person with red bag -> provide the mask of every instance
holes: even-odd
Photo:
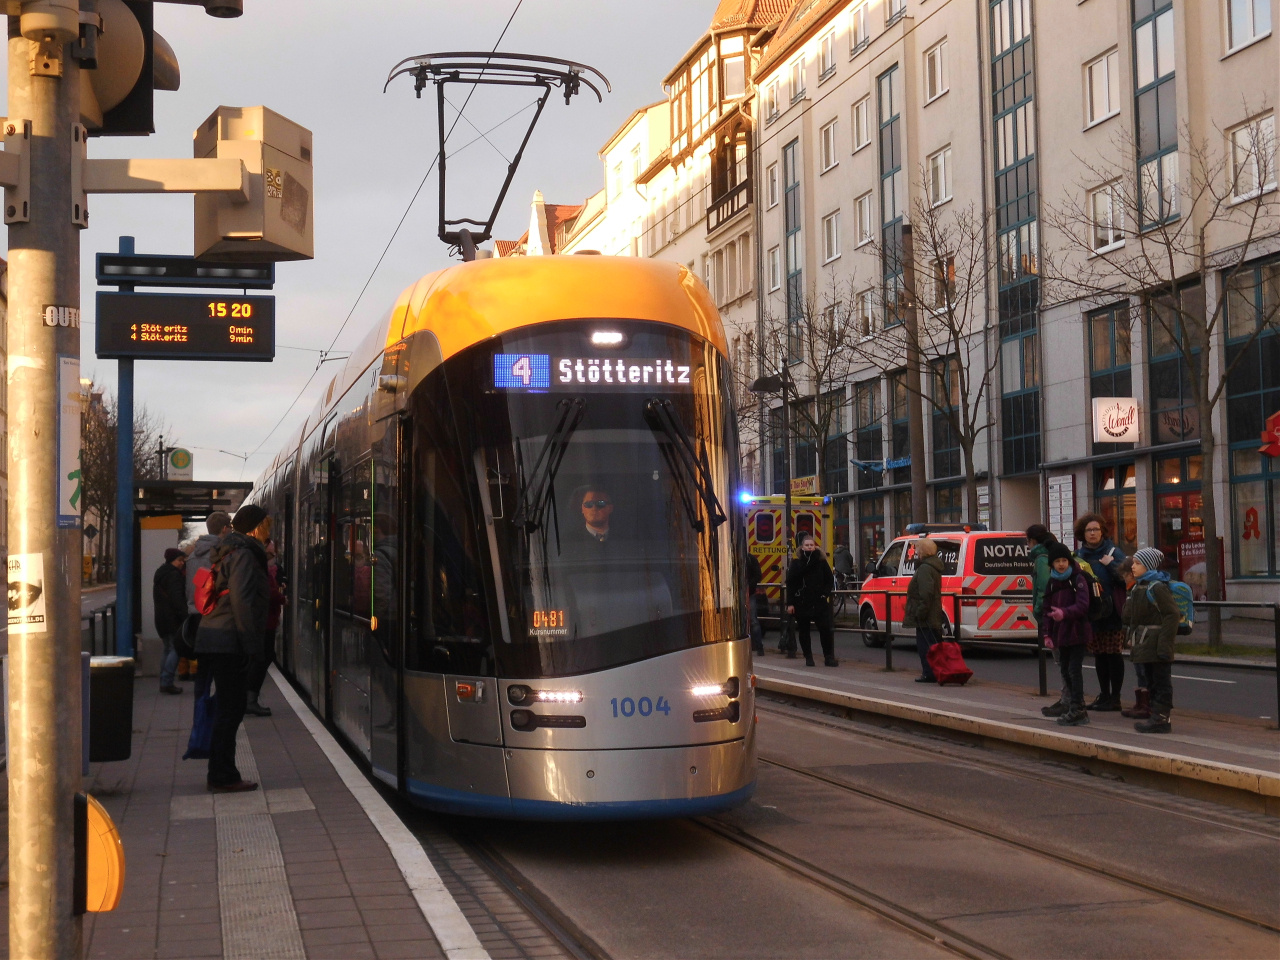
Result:
[[[1058,651],[1058,660],[1065,690],[1069,698],[1067,712],[1057,718],[1057,723],[1064,726],[1086,725],[1090,721],[1084,706],[1083,662],[1087,644],[1093,632],[1088,618],[1091,592],[1089,581],[1067,547],[1055,541],[1048,549],[1050,573],[1043,604],[1046,628],[1046,643]]]
[[[922,673],[915,681],[921,683],[935,683],[937,679],[929,661],[929,652],[932,646],[940,642],[945,620],[942,607],[942,580],[944,566],[938,557],[936,542],[923,537],[913,543],[916,560],[916,569],[908,586],[905,604],[903,628],[916,628],[917,651],[921,662]]]

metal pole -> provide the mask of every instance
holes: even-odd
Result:
[[[886,590],[885,595],[886,629],[885,634],[885,672],[894,672],[893,659],[893,649],[894,637],[892,623],[892,595]]]
[[[40,593],[9,628],[9,953],[15,957],[72,958],[82,953],[81,924],[74,901],[74,799],[81,786],[82,728],[79,523],[58,526],[62,512],[60,474],[78,469],[78,464],[59,464],[59,437],[64,430],[80,431],[79,420],[61,410],[59,378],[66,387],[72,360],[79,368],[79,233],[73,222],[72,170],[79,149],[80,69],[62,38],[39,44],[22,37],[19,18],[9,16],[9,124],[32,123],[29,219],[10,223],[8,310],[9,401],[8,510],[10,580],[16,573]]]
[[[1039,696],[1047,696],[1047,671],[1046,650],[1043,632],[1037,626],[1037,650],[1039,682]]]
[[[784,508],[783,529],[785,550],[783,569],[782,602],[781,608],[782,618],[783,642],[789,653],[793,652],[797,641],[791,632],[791,620],[787,610],[786,579],[792,557],[792,535],[791,531],[792,511],[791,479],[792,475],[791,454],[790,410],[788,398],[789,372],[784,361],[781,370],[783,440],[784,454]]]
[[[134,360],[118,360],[116,537],[116,573],[115,654],[130,657],[135,656],[133,631],[134,581],[134,525],[133,502],[134,459]],[[134,237],[121,236],[119,240],[119,253],[132,255],[135,251]],[[120,285],[121,291],[132,291],[132,285]]]
[[[1280,603],[1272,604],[1275,651],[1277,667],[1276,674],[1277,698],[1277,729],[1280,729]]]
[[[905,373],[907,390],[911,493],[912,497],[911,523],[928,523],[929,517],[926,472],[923,412],[922,362],[919,337],[913,235],[911,224],[905,222],[902,229],[903,285],[907,302],[904,312],[904,324],[907,340]]]

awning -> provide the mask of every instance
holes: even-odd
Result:
[[[253,487],[253,482],[209,481],[147,481],[135,481],[134,511],[137,517],[181,515],[186,522],[202,522],[213,512],[220,510],[232,514],[237,511]]]

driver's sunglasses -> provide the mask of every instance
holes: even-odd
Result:
[[[602,509],[612,505],[612,501],[605,499],[599,499],[595,500],[587,500],[582,503],[582,507],[585,509],[589,508]]]

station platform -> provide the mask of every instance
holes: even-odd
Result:
[[[326,960],[330,958],[480,958],[503,955],[481,943],[476,934],[485,912],[455,898],[408,827],[273,669],[261,697],[274,710],[271,718],[247,718],[241,728],[237,761],[243,777],[261,783],[258,792],[212,795],[206,789],[207,760],[184,760],[194,703],[189,683],[181,696],[159,696],[154,678],[136,682],[132,758],[126,762],[93,764],[84,788],[105,805],[121,832],[126,854],[126,886],[116,911],[84,916],[84,957],[105,960],[223,957],[245,960]],[[0,956],[8,956],[7,923],[0,925]],[[7,918],[8,886],[0,890],[0,907]]]
[[[1064,728],[1039,710],[1059,697],[1057,667],[1050,662],[1049,695],[1043,698],[1033,689],[981,678],[981,664],[975,666],[975,676],[964,686],[915,683],[914,651],[898,651],[899,667],[891,673],[872,663],[844,660],[839,667],[805,667],[803,659],[788,659],[770,649],[753,661],[760,691],[846,709],[856,714],[940,729],[968,738],[1009,744],[1035,751],[1063,755],[1186,781],[1187,786],[1219,787],[1258,797],[1257,808],[1280,814],[1280,733],[1274,720],[1254,720],[1173,709],[1171,734],[1142,734],[1134,731],[1134,722],[1115,712],[1091,713],[1088,726]]]

